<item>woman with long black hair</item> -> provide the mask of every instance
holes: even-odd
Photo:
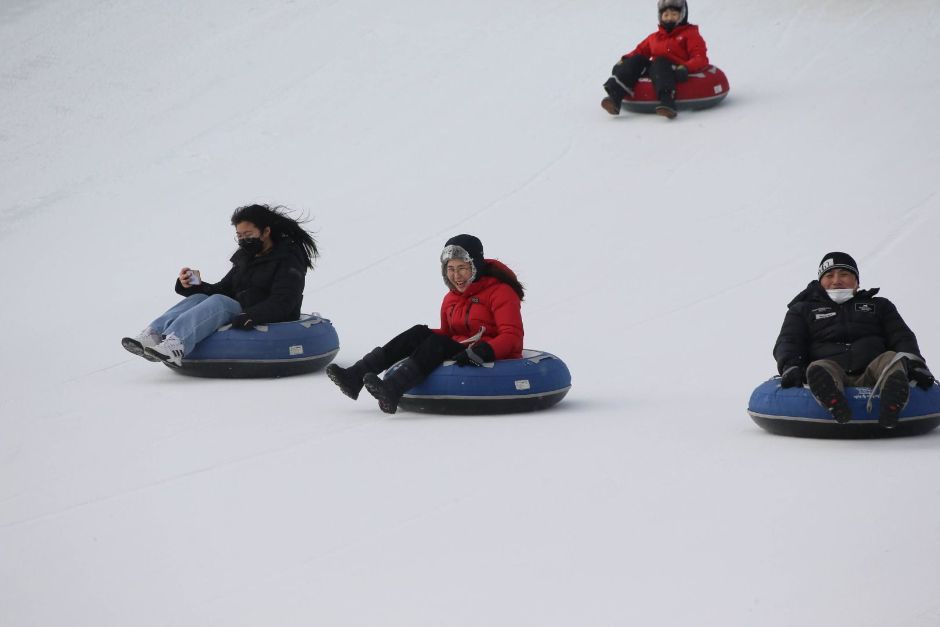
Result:
[[[199,342],[227,323],[238,329],[250,329],[257,323],[272,323],[299,319],[306,273],[318,255],[316,244],[311,234],[301,226],[302,222],[290,217],[284,208],[255,204],[237,208],[231,219],[239,249],[231,256],[232,268],[218,283],[203,283],[200,271],[185,267],[181,268],[174,291],[186,297],[151,323],[137,336],[122,338],[124,348],[151,361],[167,361],[180,366],[183,357],[192,351]]]

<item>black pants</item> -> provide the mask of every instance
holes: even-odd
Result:
[[[387,368],[402,359],[409,356],[415,360],[422,374],[426,376],[448,359],[465,350],[466,346],[446,336],[433,333],[427,325],[416,325],[393,338],[383,347],[388,363],[384,366]]]
[[[652,61],[642,56],[626,57],[612,68],[612,77],[605,83],[604,88],[613,99],[622,99],[628,91],[632,94],[632,89],[641,76],[645,74],[649,76],[658,95],[665,91],[673,93],[677,83],[675,73],[671,62],[664,57],[658,57]]]

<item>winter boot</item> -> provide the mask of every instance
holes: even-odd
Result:
[[[828,410],[837,422],[843,424],[851,420],[851,410],[843,393],[837,385],[831,374],[824,368],[820,366],[808,368],[807,375],[807,380],[812,394],[823,407]]]
[[[673,90],[662,90],[658,95],[660,102],[655,109],[656,113],[669,119],[674,119],[677,115],[677,109]]]
[[[144,348],[144,356],[154,361],[161,361],[172,364],[178,367],[182,365],[182,359],[184,355],[184,347],[182,342],[177,336],[170,334],[157,346]]]
[[[383,380],[374,373],[368,373],[364,376],[363,383],[368,392],[379,401],[379,406],[384,413],[395,414],[399,402],[404,393],[421,381],[423,377],[416,361],[410,357],[401,362],[396,369]]]
[[[886,379],[881,391],[879,423],[883,428],[890,429],[896,427],[900,413],[908,402],[910,390],[907,376],[901,371],[896,371]]]
[[[622,99],[616,100],[610,96],[602,98],[601,104],[602,108],[610,114],[616,116],[620,115]]]
[[[601,107],[610,114],[616,116],[620,114],[622,101],[625,94],[622,87],[619,86],[612,76],[604,85],[604,89],[609,95],[601,100]]]
[[[144,352],[146,348],[153,348],[163,341],[162,335],[148,327],[134,338],[124,337],[121,342],[123,347],[132,354],[143,357],[149,361],[158,362],[160,360]]]
[[[363,377],[368,373],[379,373],[386,369],[385,350],[381,347],[376,347],[353,365],[347,368],[343,368],[331,363],[326,369],[326,374],[340,389],[342,393],[354,400],[357,399],[363,386]]]

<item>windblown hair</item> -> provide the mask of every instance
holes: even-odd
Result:
[[[479,274],[483,276],[490,276],[510,286],[517,295],[519,296],[520,300],[524,300],[524,286],[513,273],[505,271],[501,268],[491,263],[486,263]]]
[[[253,224],[260,230],[270,226],[272,240],[276,243],[282,240],[287,240],[302,247],[309,268],[313,268],[313,261],[319,255],[315,241],[311,234],[301,226],[309,220],[305,219],[297,220],[287,215],[288,209],[281,206],[271,207],[267,205],[253,204],[237,208],[232,215],[231,222],[233,226],[243,222],[248,222]]]

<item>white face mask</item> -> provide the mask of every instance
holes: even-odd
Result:
[[[831,300],[838,304],[841,304],[851,299],[854,295],[854,289],[831,289],[826,291]]]

